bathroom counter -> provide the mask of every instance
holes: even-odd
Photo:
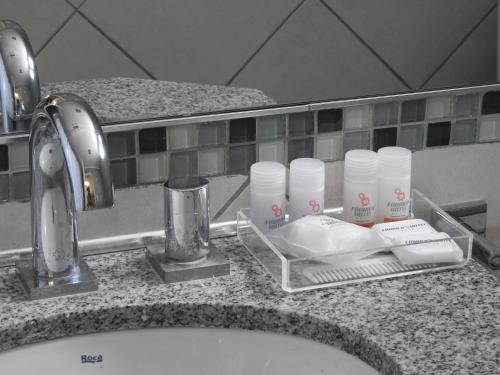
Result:
[[[20,345],[64,336],[103,331],[142,327],[197,326],[257,329],[298,335],[336,346],[361,358],[384,374],[489,374],[500,374],[500,283],[473,260],[461,270],[369,282],[295,294],[287,294],[280,289],[263,269],[239,243],[235,237],[215,240],[215,245],[224,250],[231,261],[232,271],[231,276],[174,284],[162,284],[145,259],[145,252],[141,250],[87,257],[87,261],[99,279],[100,289],[96,292],[37,301],[26,301],[23,295],[14,268],[0,268],[0,351]]]
[[[168,116],[178,116],[209,112],[271,105],[276,103],[262,92],[255,89],[163,81],[116,77],[118,78],[108,78],[52,83],[42,86],[42,96],[52,93],[74,93],[84,98],[92,107],[101,121],[108,122],[130,120],[137,120]]]

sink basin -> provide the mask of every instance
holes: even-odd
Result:
[[[261,332],[232,329],[204,328],[154,328],[90,334],[65,338],[19,347],[0,354],[0,366],[2,374],[31,375],[35,373],[56,375],[79,374],[135,374],[204,374],[208,375],[217,374],[264,374],[268,375],[279,374],[304,374],[375,375],[379,373],[359,359],[336,348],[309,340],[292,336]]]

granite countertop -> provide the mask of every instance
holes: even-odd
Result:
[[[263,269],[239,243],[235,237],[214,240],[215,245],[222,249],[231,261],[232,271],[231,276],[174,284],[162,284],[146,260],[144,251],[140,250],[87,257],[87,261],[99,279],[100,289],[96,292],[36,301],[25,301],[14,267],[0,269],[0,351],[20,345],[75,334],[132,328],[182,326],[231,327],[279,332],[297,335],[337,346],[357,356],[385,374],[500,374],[500,283],[473,260],[461,270],[361,283],[320,290],[288,294],[280,289]]]
[[[255,89],[186,83],[117,77],[53,83],[42,85],[42,96],[54,93],[74,93],[84,98],[92,107],[101,121],[108,122],[143,119],[170,116],[181,116],[193,114],[271,105],[277,103],[260,91]]]
[[[500,374],[500,283],[473,260],[461,270],[356,284],[293,294],[285,293],[240,244],[236,238],[214,240],[215,245],[222,249],[231,261],[232,271],[231,276],[174,284],[163,284],[148,263],[142,250],[87,257],[87,261],[99,279],[100,289],[96,292],[36,301],[26,301],[14,268],[0,268],[0,351],[24,344],[77,334],[132,328],[182,326],[231,327],[272,331],[297,335],[339,347],[357,356],[384,374]],[[43,88],[43,93],[72,92],[85,98],[104,122],[162,116],[187,115],[194,113],[275,104],[259,90],[121,78],[113,78],[50,84]]]

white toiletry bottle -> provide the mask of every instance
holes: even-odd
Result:
[[[286,168],[281,164],[277,162],[259,162],[252,165],[250,169],[250,216],[253,223],[264,233],[277,228],[283,225],[285,221],[285,208],[286,200],[285,196],[286,182]]]
[[[324,162],[318,159],[308,158],[300,158],[293,160],[290,164],[289,191],[289,213],[290,221],[296,220],[304,216],[322,214],[324,207],[325,169]]]
[[[376,218],[377,200],[378,196],[377,187],[377,177],[378,157],[377,153],[367,150],[352,150],[347,152],[345,156],[344,173],[343,207],[344,217],[346,221],[366,227],[371,227],[375,222]]]
[[[408,219],[410,212],[411,176],[411,163],[412,155],[410,150],[400,147],[385,147],[378,150],[379,160],[378,187],[379,192],[378,205],[378,222],[388,222]]]

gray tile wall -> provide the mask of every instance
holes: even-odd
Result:
[[[500,142],[440,148],[418,151],[413,154],[413,186],[421,191],[439,204],[445,204],[485,199],[488,204],[488,237],[500,239],[500,202],[498,191],[500,184],[500,173],[491,173],[492,167],[500,164]],[[131,189],[125,189],[116,191],[114,208],[79,213],[79,238],[86,239],[161,229],[163,221],[162,188],[158,184]],[[210,178],[210,190],[221,194],[211,194],[211,216],[218,221],[234,220],[237,211],[243,207],[248,207],[248,184],[245,176],[221,176]],[[30,203],[10,202],[1,206],[0,227],[0,250],[30,246]],[[343,171],[343,161],[326,163],[326,206],[333,207],[342,203],[338,198],[342,195]],[[237,197],[231,201],[224,200],[229,196]]]
[[[193,117],[190,123],[172,125],[166,120],[157,128],[152,121],[149,128],[133,130],[134,123],[129,124],[130,129],[107,133],[114,186],[119,189],[161,182],[172,177],[200,175],[206,177],[241,174],[248,175],[250,167],[255,161],[277,161],[287,165],[294,159],[302,157],[315,157],[327,162],[342,160],[346,151],[354,149],[370,149],[376,151],[385,146],[401,146],[415,151],[429,148],[489,142],[500,142],[500,83],[452,90],[442,90],[438,93],[426,91],[401,95],[366,97],[360,101],[337,101],[298,106],[285,106],[279,109],[273,108],[273,116],[267,113],[254,116],[236,113],[225,115],[230,117],[207,123],[207,116]],[[28,177],[28,142],[23,143],[0,144],[0,201],[29,200]]]
[[[0,17],[16,20],[25,27],[32,40],[43,82],[115,76],[146,77],[155,79],[233,85],[258,88],[280,102],[302,101],[452,85],[462,85],[494,80],[496,76],[497,14],[497,0],[427,0],[413,1],[391,0],[277,0],[270,2],[257,2],[250,0],[229,0],[214,2],[190,0],[153,0],[145,2],[134,0],[16,0],[0,0]]]

